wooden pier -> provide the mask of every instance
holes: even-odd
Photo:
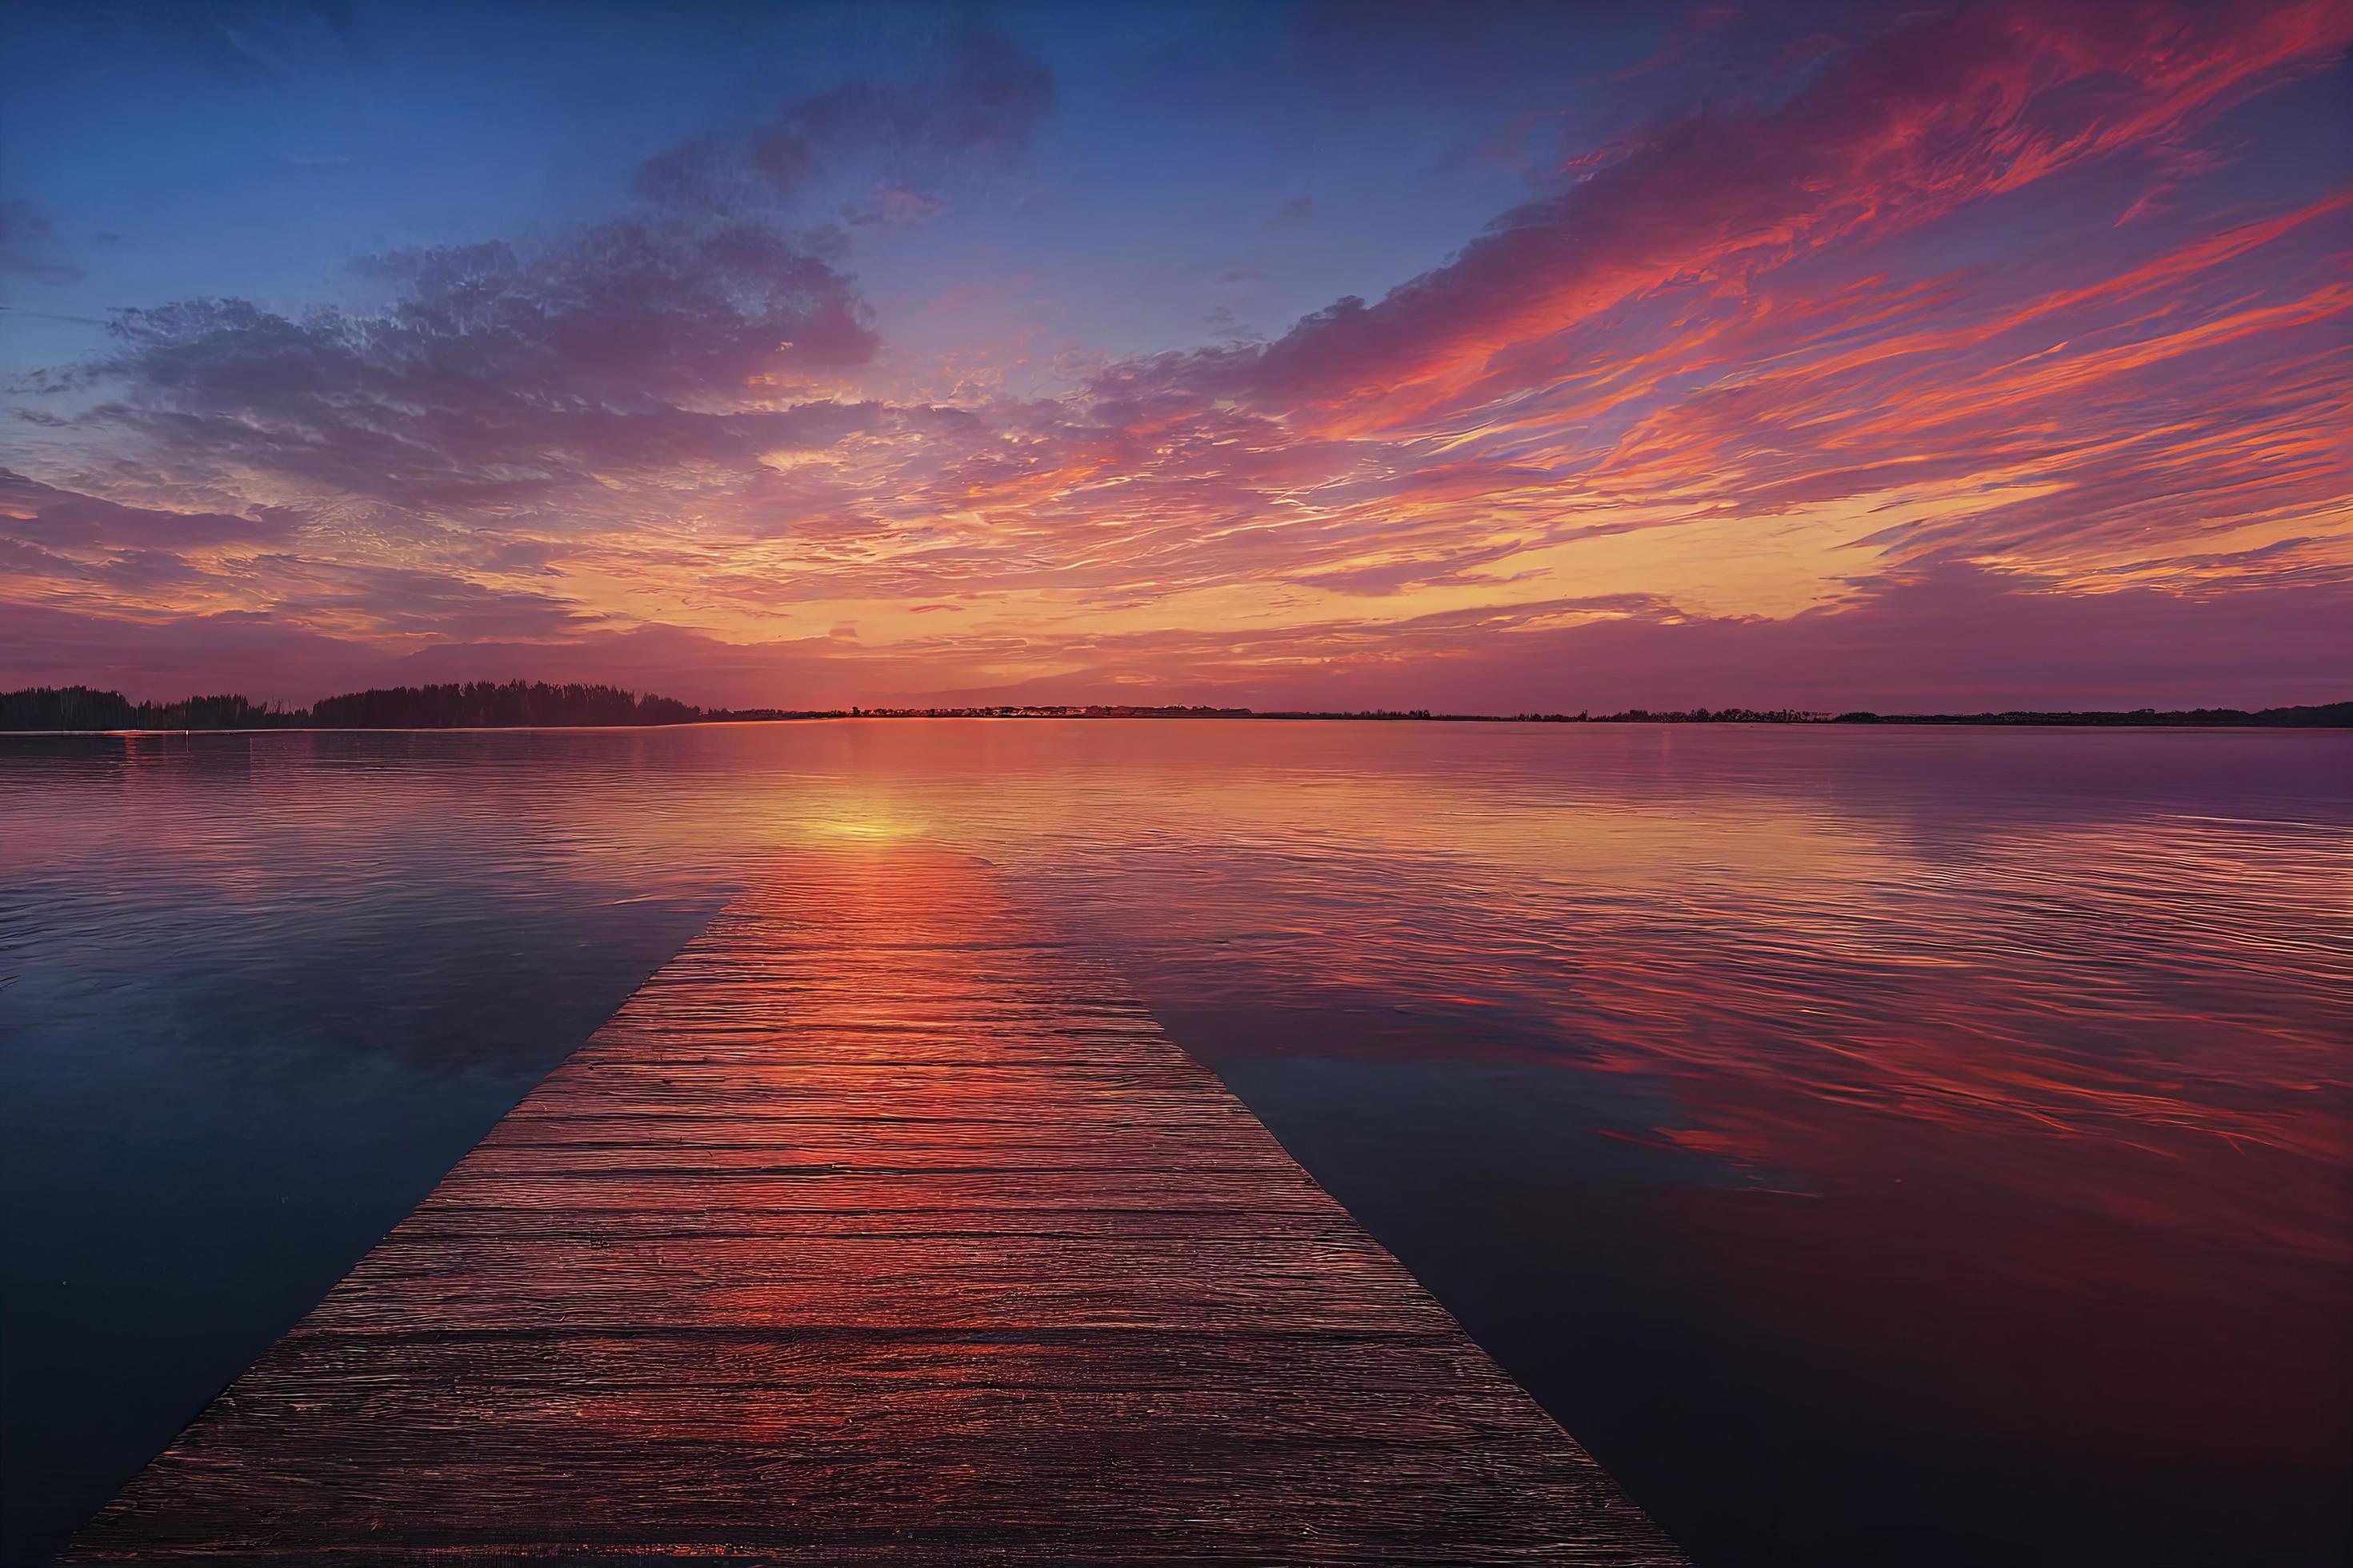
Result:
[[[303,1321],[230,1387],[78,1538],[68,1560],[372,1563],[728,1559],[775,1563],[1681,1563],[1681,1555],[1599,1469],[1209,1074],[1175,1047],[1113,976],[1018,913],[979,861],[885,844],[807,858],[733,905],[525,1100]]]

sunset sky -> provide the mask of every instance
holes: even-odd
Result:
[[[0,18],[10,73],[0,104],[0,687],[79,681],[161,699],[217,689],[297,701],[363,685],[482,677],[611,680],[703,702],[797,706],[976,700],[1173,701],[1506,711],[1708,704],[1913,708],[2297,702],[2353,693],[2353,3],[1497,5],[814,5],[32,4]]]

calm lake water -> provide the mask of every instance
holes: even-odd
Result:
[[[2353,1551],[2353,734],[1101,721],[848,721],[657,731],[0,739],[0,1158],[5,1158],[5,1540],[9,1562],[38,1562],[410,1208],[487,1129],[764,866],[846,836],[920,838],[986,858],[1016,897],[1113,958],[1178,1042],[1205,1060],[1702,1563],[2330,1563]]]

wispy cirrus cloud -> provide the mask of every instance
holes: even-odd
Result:
[[[292,313],[227,299],[123,310],[105,352],[31,388],[59,498],[0,531],[44,556],[8,595],[103,615],[111,580],[125,615],[272,616],[292,632],[441,658],[538,637],[554,669],[613,647],[682,650],[670,683],[691,696],[766,668],[871,695],[1069,683],[1384,701],[1371,683],[1514,708],[1655,699],[1633,660],[1723,658],[1725,681],[1777,670],[1792,701],[1848,656],[1934,687],[1933,646],[1989,693],[2029,684],[2023,664],[1979,656],[1988,637],[2018,637],[2105,692],[2122,677],[2056,630],[2068,613],[2141,652],[2151,679],[2196,685],[2157,628],[2253,679],[2260,664],[2211,644],[2263,618],[2235,608],[2269,598],[2296,625],[2353,575],[2353,460],[2346,450],[2353,204],[2294,169],[2239,190],[2229,171],[2262,152],[2229,125],[2233,110],[2342,63],[2353,7],[2336,0],[2232,6],[1957,4],[1786,44],[1802,62],[1774,91],[1665,111],[1567,162],[1541,195],[1374,303],[1344,298],[1273,339],[1111,358],[1064,395],[1024,399],[962,383],[936,400],[876,391],[891,323],[865,300],[839,239],[782,224],[852,186],[920,218],[947,169],[1018,153],[1053,100],[1051,77],[1000,35],[965,30],[902,80],[856,79],[683,144],[638,172],[638,212],[544,241],[402,251],[367,264],[383,304]],[[299,539],[271,542],[255,520],[300,517]],[[1772,690],[1725,689],[1678,700],[1775,700]],[[41,389],[69,391],[71,413],[43,414]],[[792,647],[782,662],[716,649]]]
[[[49,216],[27,201],[13,198],[0,201],[0,273],[14,274],[37,281],[53,283],[68,281],[80,276],[79,269],[61,257]]]
[[[131,506],[38,482],[0,468],[0,534],[51,548],[99,545],[124,548],[184,548],[228,543],[263,542],[285,538],[303,519],[281,509],[258,508],[250,517]]]
[[[875,344],[861,302],[834,267],[765,226],[621,221],[589,228],[550,248],[526,252],[499,243],[375,257],[366,268],[394,286],[393,300],[376,313],[325,309],[290,318],[241,300],[198,300],[116,313],[107,353],[60,375],[56,384],[115,391],[80,422],[128,431],[150,452],[184,468],[257,474],[398,504],[493,503],[520,486],[576,481],[599,470],[733,459],[794,438],[793,418],[750,405],[755,377],[792,384],[863,363]]]
[[[1021,155],[1054,96],[1052,73],[993,26],[971,18],[954,27],[913,72],[902,79],[861,78],[788,99],[752,123],[709,132],[645,160],[632,177],[633,193],[658,205],[688,213],[730,215],[801,205],[811,194],[836,189],[846,180],[871,182],[872,195],[848,206],[841,215],[852,223],[917,221],[938,210],[937,184],[947,170],[974,163],[1003,167]]]
[[[1347,429],[1388,428],[1507,395],[1526,384],[1550,336],[1642,294],[1683,284],[1737,291],[1757,275],[1848,237],[1912,226],[2105,156],[2160,145],[2283,71],[2330,64],[2349,26],[2342,0],[2308,0],[2269,7],[1967,5],[1903,23],[1852,50],[1783,104],[1670,118],[1595,155],[1562,192],[1504,215],[1448,265],[1402,285],[1376,305],[1345,298],[1261,350],[1205,357],[1188,368],[1208,385]]]

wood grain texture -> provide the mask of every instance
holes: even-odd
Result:
[[[1218,1080],[1176,1048],[1110,974],[1021,917],[971,859],[887,846],[807,858],[733,904],[522,1104],[296,1328],[234,1384],[78,1538],[70,1561],[744,1560],[773,1563],[1677,1563],[1683,1559],[1608,1478],[1303,1171]]]

